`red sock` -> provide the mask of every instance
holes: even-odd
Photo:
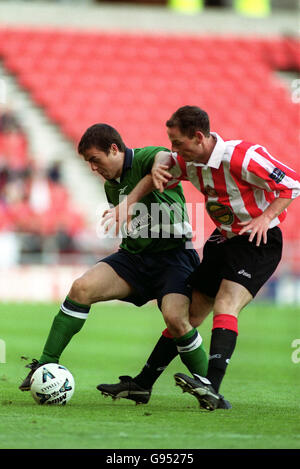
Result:
[[[212,329],[214,329],[218,328],[231,330],[235,332],[238,336],[238,321],[237,317],[234,316],[229,314],[219,314],[213,317],[213,325]]]
[[[167,327],[166,330],[165,328],[162,332],[162,335],[166,337],[167,338],[168,338],[172,339],[173,337],[170,333]]]

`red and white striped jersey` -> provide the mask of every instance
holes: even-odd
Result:
[[[210,133],[218,140],[207,163],[185,162],[180,155],[172,152],[172,166],[169,171],[175,178],[167,184],[168,189],[174,186],[178,180],[188,180],[204,195],[207,212],[222,234],[228,237],[238,234],[242,227],[237,223],[255,218],[262,214],[274,199],[278,197],[293,199],[300,194],[300,179],[296,172],[271,156],[265,148],[259,145],[240,140],[233,140],[225,141],[218,135],[214,132]],[[270,222],[270,229],[284,220],[286,214],[286,210]]]

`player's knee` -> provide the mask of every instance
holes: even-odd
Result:
[[[170,314],[166,313],[164,317],[167,327],[169,331],[173,337],[180,337],[184,335],[189,331],[191,327],[189,321],[185,318],[179,315]]]
[[[192,311],[191,313],[190,311],[189,320],[190,324],[194,327],[196,327],[200,326],[202,322],[203,322],[207,315],[208,314],[199,314],[196,312]]]
[[[80,277],[73,282],[71,289],[68,296],[74,301],[75,301],[81,304],[87,304],[85,305],[91,304],[91,298],[89,285],[87,281],[86,281],[84,277]]]
[[[197,327],[201,325],[211,311],[210,307],[206,309],[204,308],[200,310],[194,309],[196,308],[191,308],[189,314],[189,320],[190,324],[194,327]]]

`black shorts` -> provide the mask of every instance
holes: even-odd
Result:
[[[153,299],[157,299],[160,308],[162,299],[166,294],[173,293],[178,293],[186,296],[191,299],[192,291],[191,286],[187,284],[187,279],[200,263],[199,257],[196,251],[192,249],[187,249],[183,246],[178,248],[156,253],[149,253],[133,254],[123,249],[101,260],[109,265],[114,269],[116,273],[132,286],[135,291],[134,294],[122,300],[140,306]]]
[[[190,277],[189,282],[192,287],[204,293],[210,297],[214,298],[219,290],[222,279],[226,279],[235,282],[244,286],[251,294],[254,297],[260,289],[275,271],[280,261],[282,253],[282,235],[279,227],[275,227],[267,231],[267,244],[262,243],[258,247],[255,245],[256,237],[250,243],[247,235],[235,236],[230,239],[224,238],[217,229],[212,234],[205,244],[203,251],[203,258],[200,265]]]

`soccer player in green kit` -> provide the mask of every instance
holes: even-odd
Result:
[[[164,343],[168,344],[172,341],[183,363],[193,375],[206,376],[208,362],[200,334],[195,327],[199,324],[188,318],[192,292],[186,280],[199,264],[199,258],[195,250],[186,248],[186,242],[190,241],[191,229],[186,216],[185,201],[181,184],[162,193],[158,191],[150,192],[141,201],[146,210],[133,217],[131,228],[124,235],[118,251],[100,261],[82,276],[74,281],[69,292],[53,322],[50,332],[39,360],[34,359],[27,367],[31,370],[18,389],[23,391],[30,390],[30,380],[34,371],[43,364],[54,362],[58,363],[62,353],[74,335],[80,331],[88,316],[92,304],[113,299],[127,301],[140,306],[153,299],[157,299],[158,305],[163,315],[167,328],[158,340],[159,358],[155,353],[155,347],[148,364],[150,374],[160,376],[162,359],[161,353],[164,349]],[[118,132],[112,127],[106,124],[96,124],[86,130],[78,146],[78,152],[90,166],[91,169],[105,178],[105,189],[108,201],[115,206],[120,203],[120,194],[127,196],[143,177],[149,173],[149,188],[152,183],[150,172],[156,155],[161,152],[170,152],[166,148],[153,146],[137,149],[127,148]],[[147,403],[151,393],[140,385],[138,377],[121,376],[119,386],[124,384],[122,396],[140,403]],[[164,216],[153,216],[152,208],[159,206]],[[170,361],[168,345],[165,356],[166,364]],[[165,219],[167,213],[169,221],[166,228]]]

